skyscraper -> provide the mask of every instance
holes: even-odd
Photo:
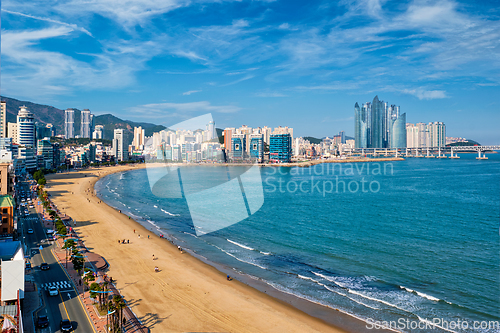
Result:
[[[224,147],[226,150],[226,152],[230,152],[232,147],[232,136],[235,132],[235,128],[225,128],[224,133]]]
[[[0,104],[0,138],[6,138],[7,136],[7,118],[6,103],[5,101],[1,101]]]
[[[92,118],[90,110],[86,109],[84,109],[81,113],[81,117],[80,136],[82,138],[91,138],[91,128]]]
[[[402,148],[406,147],[406,114],[400,115],[400,107],[395,105],[390,105],[386,102],[380,101],[376,95],[371,103],[366,103],[360,108],[358,103],[355,103],[354,109],[355,111],[355,148]],[[401,121],[397,120],[401,117]]]
[[[270,145],[269,149],[270,155],[270,160],[275,162],[284,163],[289,163],[291,159],[292,153],[292,141],[291,134],[272,134],[270,137]]]
[[[145,130],[140,127],[134,127],[134,137],[133,142],[132,144],[135,149],[140,149],[144,146],[145,134]]]
[[[74,138],[74,110],[72,109],[66,109],[65,112],[65,138],[67,139]]]
[[[215,124],[215,123],[212,119],[207,125],[206,127],[207,131],[207,141],[209,141],[217,137],[216,133]]]
[[[117,147],[113,146],[113,151],[116,152],[116,156],[115,154],[116,161],[123,161],[125,158],[126,153],[127,153],[124,146],[124,130],[122,129],[115,129],[114,132],[114,136],[113,145],[117,145],[115,146]]]
[[[30,147],[36,150],[35,125],[34,118],[32,113],[24,106],[22,106],[17,116],[17,123],[18,127],[17,134],[17,143],[26,147]]]
[[[96,125],[92,135],[93,140],[94,139],[103,139],[103,134],[104,126],[102,125]]]

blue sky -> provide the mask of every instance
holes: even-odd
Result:
[[[371,101],[375,95],[392,104],[400,105],[409,122],[443,121],[447,124],[447,136],[462,136],[487,144],[499,143],[500,105],[500,11],[497,2],[417,1],[337,1],[125,0],[2,0],[1,79],[2,95],[65,108],[88,108],[96,114],[110,113],[126,119],[170,125],[211,111],[217,127],[258,126],[293,126],[296,136],[331,136],[341,130],[353,135],[353,107],[356,102]]]

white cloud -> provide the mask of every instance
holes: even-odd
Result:
[[[249,80],[255,77],[254,75],[246,75],[246,76],[234,81],[230,82],[226,84],[220,85],[223,86],[228,86],[236,84],[244,81]]]
[[[81,61],[63,53],[43,50],[39,45],[41,40],[71,38],[74,31],[72,27],[64,25],[50,28],[36,30],[4,31],[2,35],[2,84],[3,92],[17,97],[28,97],[70,93],[75,89],[110,89],[121,88],[131,85],[135,80],[135,72],[143,69],[145,62],[158,53],[157,42],[150,41],[140,44],[134,42],[134,48],[129,43],[123,42],[110,43],[100,54],[85,54],[91,57],[92,61]]]
[[[61,25],[67,26],[76,31],[80,31],[92,37],[93,37],[91,33],[89,31],[82,27],[77,26],[76,24],[72,24],[56,20],[49,18],[40,17],[13,11],[5,10],[7,9],[3,9],[0,11],[14,15],[30,18],[37,20],[44,21]]]
[[[425,100],[440,99],[447,98],[450,96],[447,96],[445,91],[441,90],[425,90],[420,88],[418,89],[404,89],[402,92],[406,94],[414,95],[415,96],[421,100]]]
[[[203,90],[190,90],[192,91],[187,91],[182,94],[184,95],[190,95],[194,93],[200,92]]]

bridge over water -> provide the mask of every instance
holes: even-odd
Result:
[[[475,159],[483,160],[488,159],[485,155],[485,151],[491,151],[500,150],[500,145],[488,145],[486,146],[462,146],[440,147],[428,147],[406,148],[344,148],[343,153],[349,156],[359,155],[360,156],[384,156],[407,157],[443,158],[460,158],[457,152],[477,152],[479,156]]]

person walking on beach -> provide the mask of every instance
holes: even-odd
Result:
[[[133,230],[134,232],[135,234],[135,229]]]

